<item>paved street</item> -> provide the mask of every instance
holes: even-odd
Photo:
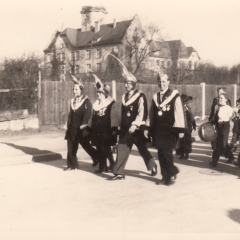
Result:
[[[179,160],[175,155],[175,162],[180,171],[176,182],[172,186],[156,185],[157,180],[161,178],[159,172],[156,177],[151,177],[138,153],[134,147],[126,168],[126,180],[110,181],[106,179],[112,174],[108,173],[97,175],[93,173],[98,167],[92,168],[90,158],[80,149],[78,155],[81,170],[63,172],[62,168],[66,165],[66,144],[61,133],[35,136],[29,136],[1,139],[0,150],[0,239],[70,239],[159,239],[163,237],[167,239],[224,239],[239,239],[240,227],[240,196],[239,192],[240,186],[240,169],[232,165],[225,164],[225,158],[221,159],[216,169],[211,169],[208,164],[212,151],[209,143],[197,141],[193,145],[193,152],[188,160]],[[63,159],[38,163],[32,161],[32,155],[50,153],[62,153]],[[157,157],[156,150],[151,148],[150,150],[155,158]]]

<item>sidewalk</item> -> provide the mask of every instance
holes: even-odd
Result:
[[[40,135],[22,136],[10,138],[1,138],[0,149],[0,162],[5,165],[0,165],[0,223],[0,238],[6,240],[31,240],[76,239],[93,240],[104,239],[129,240],[136,239],[143,240],[148,239],[152,240],[163,239],[170,240],[207,239],[239,239],[240,233],[240,196],[239,192],[240,186],[240,170],[234,166],[225,164],[222,159],[216,169],[220,171],[218,175],[208,174],[213,170],[208,166],[211,150],[210,144],[196,143],[195,148],[188,161],[175,159],[175,163],[180,172],[176,181],[172,186],[156,185],[157,181],[161,178],[159,164],[157,160],[158,172],[156,177],[151,176],[138,152],[134,148],[126,166],[126,180],[111,181],[107,180],[112,173],[94,174],[97,167],[93,168],[91,159],[80,148],[78,154],[80,171],[62,171],[63,166],[66,166],[66,143],[63,132]],[[63,159],[38,163],[32,162],[31,157],[37,154],[49,153],[48,151],[55,153],[61,153]],[[152,155],[156,158],[157,154],[156,150],[151,148]]]

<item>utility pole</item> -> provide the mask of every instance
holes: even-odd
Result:
[[[239,86],[240,82],[240,70],[239,65],[238,63],[237,70],[237,83]]]

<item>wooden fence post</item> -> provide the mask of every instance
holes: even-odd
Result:
[[[234,95],[233,100],[234,98],[233,102],[234,101],[233,105],[234,109],[236,107],[237,95],[237,85],[235,84],[233,85],[234,89]]]
[[[116,81],[114,80],[112,80],[112,98],[116,101],[117,101],[116,96]]]
[[[205,95],[206,87],[206,83],[202,83],[200,84],[202,87],[202,120],[206,119],[205,118],[205,110],[206,102]]]

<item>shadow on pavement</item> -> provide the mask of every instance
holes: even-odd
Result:
[[[240,209],[231,209],[233,210],[229,210],[228,213],[229,218],[231,219],[239,224],[240,224]]]
[[[232,164],[227,164],[225,163],[227,159],[220,159],[216,168],[214,168],[209,165],[209,161],[211,161],[212,151],[212,150],[211,146],[193,146],[193,150],[191,154],[190,152],[189,159],[187,160],[181,160],[177,158],[180,156],[174,155],[174,162],[178,164],[205,169],[213,170],[223,172],[221,173],[231,174],[240,178],[240,169]],[[154,158],[158,161],[158,155],[155,148],[150,148],[148,149],[153,157]],[[131,154],[136,155],[134,156],[139,156],[139,154],[138,150],[132,150]],[[236,155],[235,158],[236,160]]]
[[[54,152],[47,150],[41,150],[36,148],[23,146],[18,145],[10,143],[2,142],[0,143],[5,144],[14,148],[20,150],[26,154],[30,155],[34,156],[32,155],[36,155],[49,154],[54,153]]]

